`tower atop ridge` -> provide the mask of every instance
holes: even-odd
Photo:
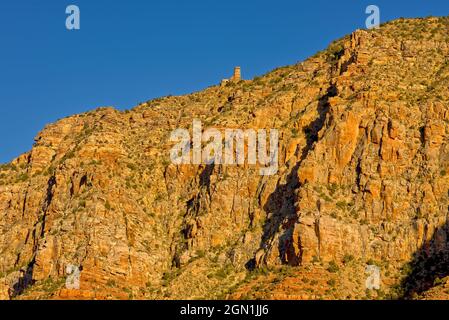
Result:
[[[232,79],[233,82],[239,82],[241,79],[241,67],[238,66],[234,68],[234,73]]]
[[[221,86],[224,86],[230,82],[235,83],[241,81],[241,67],[238,66],[234,68],[234,72],[232,77],[229,79],[223,79],[221,82]]]

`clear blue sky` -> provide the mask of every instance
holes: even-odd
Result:
[[[449,14],[449,0],[374,1],[354,0],[333,1],[265,0],[89,0],[27,0],[1,0],[0,7],[0,162],[7,162],[31,148],[35,136],[46,124],[67,116],[103,106],[113,106],[120,109],[127,109],[152,98],[170,94],[178,95],[196,91],[219,82],[221,78],[229,76],[234,65],[241,65],[243,77],[249,79],[280,66],[296,63],[323,49],[333,40],[364,26],[366,5],[373,4],[380,6],[382,22],[401,17],[445,16]],[[68,31],[65,27],[65,7],[71,4],[77,4],[81,11],[81,31]]]

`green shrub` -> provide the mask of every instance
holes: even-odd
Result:
[[[339,268],[336,262],[334,261],[330,261],[328,266],[327,271],[332,272],[330,273],[335,273],[339,271]]]
[[[329,191],[331,196],[333,196],[338,189],[339,185],[338,187],[338,184],[334,183],[330,184],[327,187]]]
[[[332,287],[335,287],[336,284],[336,280],[335,279],[331,279],[327,281],[327,284]]]
[[[205,251],[203,250],[198,250],[197,249],[196,254],[198,258],[202,258],[205,257]]]
[[[0,170],[6,170],[4,171],[9,170],[16,171],[18,170],[16,166],[12,164],[4,164],[0,165]]]
[[[215,277],[219,279],[223,279],[227,278],[228,274],[228,273],[226,269],[222,269],[218,270],[215,274]]]
[[[343,258],[343,263],[346,264],[347,264],[353,261],[354,260],[354,256],[349,254],[345,254],[345,256]]]
[[[106,284],[108,287],[116,287],[116,283],[113,279],[109,279]]]
[[[159,193],[155,196],[155,197],[154,201],[157,202],[163,200],[164,198],[163,194]]]
[[[328,48],[326,51],[328,59],[328,60],[333,61],[334,61],[343,53],[344,49],[343,44],[338,42],[333,42]]]
[[[443,280],[438,277],[436,277],[434,281],[434,286],[437,286],[443,283]]]
[[[347,209],[347,205],[346,201],[340,201],[336,203],[336,205],[340,210],[345,211]]]
[[[296,138],[298,135],[298,129],[294,128],[291,129],[292,136]]]
[[[24,173],[21,174],[17,177],[16,182],[23,182],[29,179],[29,178],[28,174]]]
[[[381,267],[381,264],[378,262],[372,259],[370,259],[365,263],[368,265],[374,265],[378,267]]]

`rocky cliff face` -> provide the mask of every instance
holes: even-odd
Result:
[[[328,49],[301,63],[277,69],[255,80],[216,86],[190,95],[152,100],[126,112],[105,108],[63,119],[45,128],[37,137],[32,150],[0,168],[0,298],[168,299],[183,298],[351,298],[416,297],[448,274],[444,268],[426,268],[429,261],[437,265],[446,260],[448,245],[447,219],[449,204],[449,21],[448,17],[392,21],[376,30],[358,31],[330,45]],[[200,119],[206,128],[277,128],[280,133],[279,172],[272,176],[260,176],[257,165],[175,165],[170,162],[170,132],[177,128],[192,128],[192,119]],[[365,287],[366,264],[377,264],[381,271],[381,290],[367,291]],[[80,289],[66,289],[67,265],[81,267]]]

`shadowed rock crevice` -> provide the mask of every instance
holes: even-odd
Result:
[[[12,299],[22,294],[28,287],[33,285],[34,281],[33,280],[33,270],[35,262],[34,258],[33,261],[30,262],[26,268],[20,270],[20,274],[18,279],[17,280],[12,286],[10,290],[9,295]]]
[[[449,220],[447,220],[445,224],[437,228],[434,232],[430,240],[424,242],[420,249],[413,255],[413,259],[404,268],[408,273],[408,274],[401,284],[401,288],[403,291],[402,299],[411,299],[421,294],[430,289],[442,279],[449,276]]]
[[[277,248],[279,260],[285,265],[296,266],[300,265],[302,260],[302,254],[301,239],[295,240],[293,236],[295,226],[299,221],[299,217],[296,211],[295,206],[297,189],[301,187],[298,178],[298,170],[302,163],[313,148],[319,137],[319,133],[325,125],[326,119],[330,108],[329,99],[337,95],[337,87],[332,83],[327,90],[327,93],[319,99],[317,109],[318,117],[303,129],[306,136],[306,145],[303,149],[301,154],[299,160],[288,175],[285,184],[279,184],[274,191],[269,197],[263,209],[268,213],[268,217],[263,229],[263,234],[259,251],[264,250],[265,252],[262,258],[257,256],[247,262],[246,266],[250,271],[262,264],[267,264],[267,260],[273,248],[275,241],[278,235],[278,243]]]
[[[215,168],[215,164],[209,164],[202,170],[198,177],[199,190],[197,194],[186,203],[187,209],[184,216],[182,229],[180,233],[181,235],[181,240],[176,246],[172,261],[172,265],[177,268],[181,267],[182,264],[181,257],[187,250],[191,249],[192,244],[198,229],[198,220],[199,216],[208,211],[211,200],[211,180],[210,178]]]
[[[44,237],[46,220],[47,214],[48,209],[51,204],[53,197],[53,187],[54,187],[56,183],[56,179],[53,175],[49,180],[47,185],[47,189],[45,201],[43,207],[42,230],[41,228],[41,238]]]
[[[34,241],[33,248],[33,256],[32,260],[28,263],[26,267],[20,269],[20,274],[17,280],[12,284],[9,295],[13,298],[18,296],[22,294],[26,289],[34,284],[33,276],[34,268],[36,261],[36,257],[38,253],[40,242],[45,236],[46,218],[47,218],[48,210],[52,202],[53,198],[53,189],[56,184],[56,180],[55,176],[51,176],[47,183],[46,195],[42,207],[42,215],[36,223],[35,223],[33,232],[32,233]],[[20,252],[15,263],[16,267],[20,260]],[[40,231],[38,231],[38,227],[40,224]]]
[[[319,116],[314,121],[304,128],[304,134],[305,132],[307,142],[305,148],[304,146],[300,160],[301,162],[306,158],[308,154],[312,149],[314,145],[318,140],[318,134],[324,126],[330,107],[329,103],[329,99],[337,95],[337,89],[335,84],[331,84],[327,90],[326,94],[321,97],[318,102],[317,112]]]

